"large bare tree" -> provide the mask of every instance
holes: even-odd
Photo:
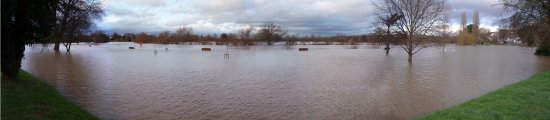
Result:
[[[74,40],[77,35],[87,31],[93,26],[95,20],[99,19],[103,16],[102,2],[99,0],[61,0],[58,2],[57,15],[57,22],[54,39],[54,50],[59,52],[59,46],[62,42],[67,49],[69,53],[71,44]]]
[[[437,30],[436,26],[443,24],[446,24],[448,17],[448,6],[445,0],[381,0],[381,2],[376,5],[380,11],[380,15],[390,16],[396,14],[403,16],[396,23],[397,31],[402,37],[400,45],[408,54],[408,61],[412,63],[412,56],[425,47],[429,40],[426,39],[433,38],[428,36],[436,35]]]

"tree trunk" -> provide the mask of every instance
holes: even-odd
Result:
[[[68,43],[68,46],[64,46],[66,47],[66,51],[69,52],[70,52],[71,47],[72,43]]]
[[[389,37],[391,36],[390,33],[389,28],[390,30],[390,26],[388,24],[387,27],[387,31],[386,42],[386,46],[385,51],[386,49],[386,55],[390,55],[389,54],[390,47],[389,49],[390,40]]]
[[[54,46],[53,50],[57,52],[59,51],[60,43],[61,42],[57,39],[58,40],[54,40]]]
[[[12,37],[17,34],[3,34],[2,37],[2,41],[1,48],[2,46],[1,54],[2,52],[1,63],[1,72],[4,73],[3,75],[12,77],[17,76],[18,73],[21,68],[21,63],[24,56],[25,47],[24,42],[25,41],[19,38],[21,37]],[[9,39],[4,39],[7,38]]]
[[[412,56],[413,56],[412,52],[408,52],[408,62],[412,62]]]

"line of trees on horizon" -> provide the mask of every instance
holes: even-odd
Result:
[[[125,33],[123,34],[115,32],[108,34],[99,30],[79,38],[74,42],[92,42],[96,43],[117,42],[133,42],[143,44],[147,43],[168,44],[192,44],[241,45],[255,45],[259,42],[265,42],[266,45],[269,45],[268,41],[258,35],[257,31],[254,30],[254,27],[250,27],[240,30],[236,33],[222,33],[200,34],[193,34],[193,27],[179,27],[176,31],[177,32],[165,31],[155,34],[143,32],[136,33]],[[354,35],[349,35],[338,33],[331,35],[318,35],[320,34],[303,35],[287,34],[271,41],[271,45],[281,41],[285,45],[296,45],[300,44],[305,45],[333,45],[337,44],[354,45],[360,43],[367,43],[373,45],[381,45],[387,43],[386,39],[390,39],[389,42],[394,45],[398,44],[399,38],[399,34],[394,32],[389,35],[387,34],[385,29],[381,27],[377,27],[371,32],[366,34]],[[504,42],[509,38],[515,38],[514,32],[507,29],[500,29],[496,32],[492,32],[485,28],[480,28],[475,31],[480,31],[477,39],[474,39],[472,34],[472,39],[468,40],[463,40],[461,32],[466,32],[473,34],[471,29],[467,29],[474,25],[470,24],[462,30],[454,33],[448,31],[448,26],[439,26],[442,27],[447,27],[439,29],[439,33],[425,36],[431,38],[429,43],[434,43],[439,45],[455,43],[461,45],[490,44],[496,44]]]
[[[305,35],[287,34],[285,30],[280,26],[271,22],[267,22],[263,24],[271,24],[258,27],[249,26],[234,33],[219,33],[203,34],[201,35],[193,33],[193,28],[186,26],[178,28],[175,32],[167,31],[163,31],[157,34],[152,34],[144,32],[134,33],[125,33],[123,34],[115,32],[108,34],[102,31],[96,31],[77,40],[76,42],[92,42],[96,43],[115,42],[132,42],[140,44],[150,43],[163,44],[204,44],[227,45],[256,45],[260,42],[262,42],[266,45],[273,45],[277,43],[282,43],[282,45],[356,45],[360,43],[365,43],[373,45],[381,45],[387,43],[386,38],[391,38],[390,43],[393,44],[398,44],[399,39],[399,35],[395,34],[386,35],[383,28],[378,27],[371,33],[356,35],[348,35],[340,33],[337,33],[333,35],[321,35],[317,34]],[[431,35],[425,37],[437,38],[441,38],[437,35]],[[449,37],[448,43],[454,43],[454,39]],[[438,40],[430,41],[433,43],[439,43]],[[264,26],[272,27],[270,28],[265,28]]]

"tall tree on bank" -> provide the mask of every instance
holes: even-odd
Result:
[[[479,18],[479,14],[477,10],[473,12],[473,17],[472,24],[467,25],[466,14],[465,12],[462,12],[461,17],[461,28],[458,35],[456,36],[456,40],[457,44],[462,45],[475,45],[478,41],[479,38],[480,40],[479,25],[480,23]]]
[[[55,9],[57,5],[57,0],[2,0],[1,7],[1,57],[1,70],[4,75],[11,77],[15,76],[18,74],[21,67],[21,61],[24,55],[25,44],[40,43],[46,43],[46,36],[50,36],[50,32],[55,24]]]
[[[473,28],[472,32],[476,35],[477,38],[479,36],[480,22],[479,14],[478,10],[475,10],[473,14]]]
[[[460,25],[461,23],[461,27],[460,31],[466,31],[467,21],[466,13],[463,11],[461,14],[460,19],[461,17],[461,22]]]
[[[281,26],[274,24],[276,23],[270,22],[265,22],[261,27],[257,34],[258,39],[260,40],[264,40],[266,41],[268,45],[273,45],[273,43],[280,41],[286,33],[287,32],[283,30]]]
[[[473,14],[473,18],[472,22],[473,22],[469,31],[472,33],[475,39],[474,45],[475,44],[477,43],[480,42],[481,37],[480,36],[480,21],[479,14],[478,10],[475,10]]]
[[[93,25],[94,20],[97,20],[101,18],[103,14],[102,5],[101,1],[97,0],[59,0],[57,12],[57,23],[55,32],[55,36],[53,37],[54,47],[54,51],[59,51],[59,46],[62,42],[67,49],[69,53],[72,43],[77,35],[82,34],[91,28]]]
[[[403,16],[395,25],[398,29],[397,33],[401,34],[402,38],[400,42],[400,46],[407,52],[408,56],[408,61],[412,63],[412,56],[422,49],[426,47],[424,45],[428,43],[429,35],[435,35],[437,30],[437,25],[446,24],[448,13],[448,6],[445,0],[383,0],[378,4],[376,5],[381,12],[388,15],[398,14]]]
[[[513,13],[511,16],[503,20],[508,26],[519,36],[521,40],[529,42],[530,41],[534,41],[538,46],[538,47],[535,53],[537,55],[543,55],[550,56],[550,34],[547,32],[550,31],[550,0],[501,0],[501,5],[507,10]]]

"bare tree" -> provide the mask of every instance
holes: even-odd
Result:
[[[449,41],[450,37],[449,32],[449,25],[447,24],[444,24],[436,26],[438,30],[438,34],[439,38],[437,43],[438,43],[442,46],[442,50],[444,53],[446,45]]]
[[[94,23],[93,21],[101,18],[103,14],[102,2],[98,0],[60,0],[58,3],[59,6],[57,10],[57,23],[55,32],[56,32],[54,40],[54,50],[59,52],[59,46],[61,41],[67,49],[69,53],[71,44],[74,40],[77,35],[87,31],[92,27]]]
[[[501,0],[501,4],[505,10],[508,10],[513,13],[511,16],[503,20],[512,30],[516,31],[518,36],[524,41],[530,42],[534,42],[539,46],[534,54],[541,55],[550,55],[550,34],[547,32],[550,31],[550,1],[546,0]]]
[[[239,30],[239,37],[242,39],[250,39],[251,37],[252,32],[254,31],[254,27],[253,26],[249,26],[243,29]]]
[[[473,14],[473,20],[472,29],[472,33],[474,36],[476,40],[476,42],[480,42],[481,41],[480,30],[479,31],[480,27],[480,21],[479,14],[478,10],[475,10]]]
[[[140,44],[141,47],[145,41],[148,41],[149,37],[148,39],[149,35],[147,33],[143,32],[142,32],[138,34],[137,34],[135,38],[135,41],[133,42],[136,42]]]
[[[124,34],[123,35],[123,40],[126,41],[135,41],[135,34],[131,33],[126,33]]]
[[[403,17],[402,15],[395,13],[390,16],[385,17],[385,18],[381,16],[379,16],[380,20],[384,23],[384,26],[385,24],[387,28],[386,35],[387,35],[386,42],[386,48],[384,48],[386,51],[386,53],[388,56],[390,48],[389,46],[390,44],[391,35],[392,36],[390,32],[390,27],[397,23],[397,21]]]
[[[158,42],[159,41],[166,46],[170,41],[169,38],[170,40],[170,31],[164,31],[160,33],[159,34],[157,38],[158,40],[159,38]]]
[[[383,35],[387,33],[386,32],[382,27],[376,27],[374,30],[374,32],[370,34],[370,39],[369,37],[370,42],[371,42],[378,47],[378,46],[382,44],[382,40],[385,35]]]
[[[467,22],[466,14],[464,11],[462,12],[460,18],[461,16],[461,27],[460,31],[462,32],[463,31],[468,31],[466,30]]]
[[[272,44],[281,40],[286,33],[287,32],[283,30],[281,26],[274,24],[276,23],[270,22],[265,22],[262,26],[258,33],[257,32],[257,36],[260,40],[264,40],[266,41],[268,45],[272,45]]]
[[[114,41],[123,41],[122,36],[119,34],[115,32],[114,31],[111,35],[111,39],[109,40]]]
[[[175,39],[178,39],[175,41],[182,42],[190,42],[192,38],[191,38],[192,36],[193,28],[189,26],[185,26],[178,28],[176,31],[175,35]]]
[[[437,25],[444,24],[447,18],[447,9],[448,7],[445,0],[382,0],[381,3],[376,5],[383,14],[391,15],[396,14],[402,15],[403,17],[397,21],[396,26],[398,29],[399,34],[403,35],[400,45],[408,54],[408,61],[412,63],[412,56],[425,47],[424,45],[427,44],[428,35],[434,35],[437,29],[436,28]]]
[[[184,26],[182,27],[181,27],[176,30],[176,34],[181,35],[191,35],[193,31],[193,28],[192,27]]]
[[[92,42],[97,43],[104,43],[109,41],[109,37],[102,31],[95,31],[92,35]]]
[[[295,44],[296,46],[296,42],[298,38],[296,35],[289,35],[285,37],[285,45],[284,43],[285,48],[289,49],[293,47]]]
[[[473,24],[477,26],[474,27],[478,27],[473,29],[479,29],[480,23],[479,13],[478,10],[475,10],[473,14]]]
[[[243,29],[239,30],[239,37],[245,45],[247,45],[251,44],[250,41],[251,43],[252,35],[253,30],[254,32],[254,27],[249,25],[248,27]]]

